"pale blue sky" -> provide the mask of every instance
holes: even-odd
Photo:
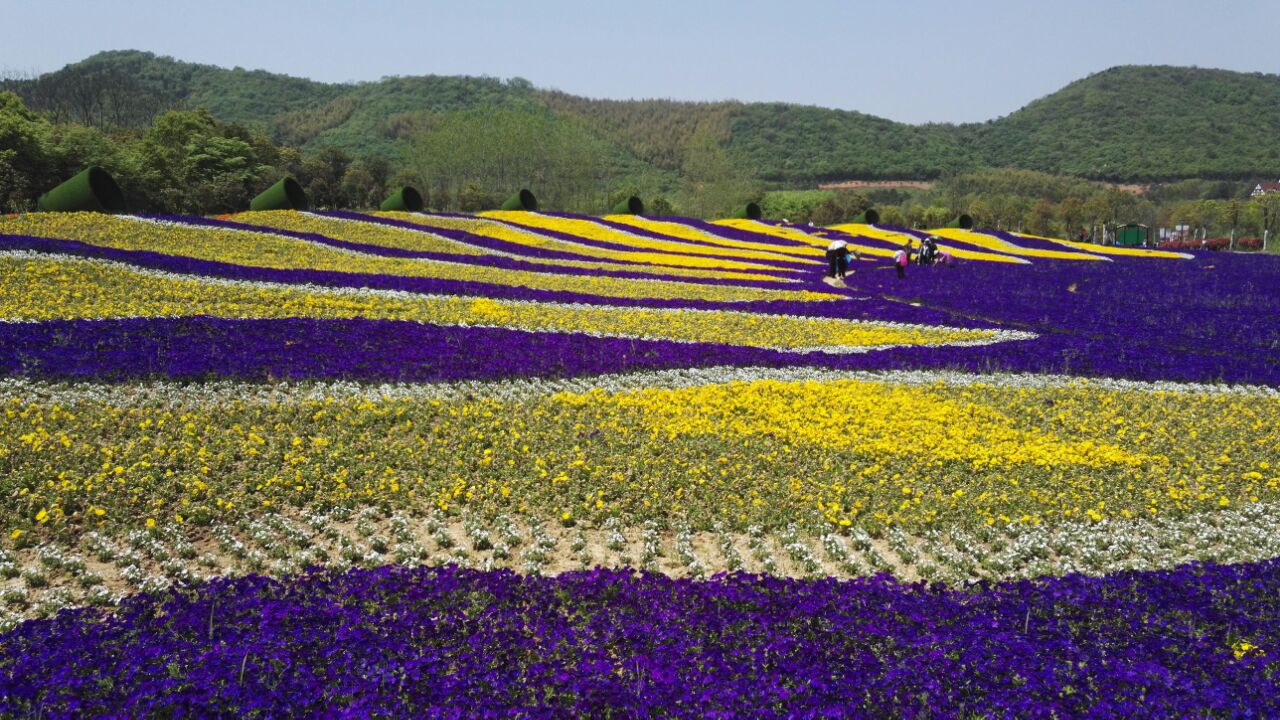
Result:
[[[63,0],[54,4],[24,0],[0,0],[0,72],[46,72],[106,49],[141,49],[193,62],[266,70],[334,82],[375,80],[386,75],[461,74],[527,78],[536,85],[591,97],[702,100],[782,101],[854,110],[906,122],[968,122],[1000,117],[1079,78],[1119,64],[1174,64],[1280,74],[1280,4],[1274,0],[1234,0],[1228,3],[1163,0],[1049,2],[913,0],[866,2],[795,0],[790,2],[641,0],[629,3],[558,0],[512,3],[481,0],[450,2],[383,0],[379,2],[236,0],[197,3],[180,0]]]

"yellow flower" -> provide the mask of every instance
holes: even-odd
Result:
[[[156,521],[152,518],[147,518],[145,523],[147,528],[151,529],[156,527]]]
[[[35,518],[38,522],[43,523],[47,522],[49,515],[46,509],[42,508],[36,514]]]
[[[1247,640],[1239,640],[1232,647],[1235,659],[1240,660],[1247,656],[1261,657],[1266,655],[1265,651]]]

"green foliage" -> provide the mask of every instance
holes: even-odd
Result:
[[[653,216],[673,216],[677,214],[676,210],[672,203],[664,196],[659,195],[647,204],[647,214]]]
[[[577,127],[561,121],[545,110],[487,108],[482,110],[445,113],[422,117],[409,150],[409,164],[417,179],[416,186],[430,189],[431,204],[438,209],[462,209],[462,191],[470,187],[467,197],[505,197],[520,187],[531,188],[547,207],[572,207],[601,204],[595,196],[595,182],[600,154],[599,142]]]
[[[975,136],[985,164],[1023,168],[1127,182],[1191,177],[1237,179],[1274,175],[1280,166],[1280,146],[1270,139],[1280,136],[1280,76],[1180,67],[1127,66],[1112,68],[1074,83],[1010,115],[982,126]]]
[[[328,84],[264,72],[185,63],[139,51],[103,52],[44,76],[0,82],[0,208],[28,208],[36,196],[89,164],[99,164],[118,180],[132,209],[194,212],[234,210],[281,176],[296,176],[320,206],[376,207],[387,188],[407,184],[421,188],[434,208],[458,208],[462,189],[473,184],[478,194],[504,197],[521,185],[534,190],[547,208],[596,213],[622,187],[643,198],[661,197],[682,213],[710,217],[759,199],[766,215],[808,222],[833,193],[761,194],[766,185],[779,190],[844,179],[937,179],[933,191],[867,190],[865,201],[912,224],[942,212],[970,211],[981,225],[1046,228],[1059,234],[1107,222],[1163,222],[1174,213],[1199,217],[1190,202],[1245,200],[1253,182],[1280,175],[1280,76],[1172,67],[1119,67],[1082,79],[1003,118],[979,124],[911,126],[859,113],[782,104],[591,100],[534,88],[527,80],[466,77],[395,77],[359,84]],[[1155,184],[1141,198],[1100,195],[1102,187],[1083,178]],[[1250,204],[1236,215],[1242,227],[1269,217]],[[839,204],[827,204],[821,217],[843,215]]]
[[[728,130],[722,117],[711,116],[702,120],[686,140],[682,168],[683,186],[681,192],[681,207],[687,212],[698,217],[727,216],[735,209],[749,202],[757,201],[763,194],[757,182],[735,165],[724,146]]]
[[[850,179],[910,178],[925,179],[976,167],[979,163],[962,142],[954,126],[912,126],[855,112],[774,103],[744,105],[734,112],[731,122],[732,138],[730,150],[743,167],[764,180],[791,183],[815,183],[824,181]]]
[[[0,91],[0,210],[18,210],[30,207],[34,187],[43,182],[50,173],[53,160],[47,149],[50,128],[48,123],[28,110],[20,98],[14,93]]]
[[[179,212],[228,212],[246,208],[254,195],[273,180],[270,165],[280,157],[269,143],[240,126],[222,122],[201,108],[191,111],[172,111],[160,116],[133,149],[140,161],[132,182],[120,181],[127,193],[142,191],[148,196],[140,206]]]
[[[804,223],[812,219],[815,208],[824,201],[834,196],[836,192],[829,190],[787,190],[766,192],[760,202],[762,214],[765,218],[776,219]]]

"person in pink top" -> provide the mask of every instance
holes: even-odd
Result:
[[[904,242],[903,247],[896,251],[893,256],[894,265],[899,278],[905,278],[905,269],[911,259],[912,250],[910,240]]]

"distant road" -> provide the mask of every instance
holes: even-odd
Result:
[[[874,188],[904,188],[926,190],[931,189],[934,183],[930,181],[908,180],[850,180],[841,182],[820,184],[818,189],[851,189]]]
[[[875,188],[896,189],[908,189],[929,190],[934,186],[934,181],[910,180],[849,180],[840,182],[819,184],[818,189],[840,190],[845,189],[871,189]],[[1103,182],[1101,184],[1107,187],[1117,188],[1134,195],[1143,195],[1150,189],[1150,185]]]

